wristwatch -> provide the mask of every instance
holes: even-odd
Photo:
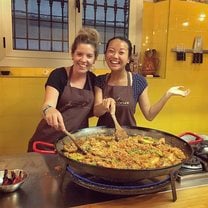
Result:
[[[46,116],[46,113],[48,109],[52,107],[51,105],[46,105],[43,109],[42,111],[44,116]]]

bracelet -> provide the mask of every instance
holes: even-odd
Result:
[[[52,107],[51,105],[46,105],[46,106],[42,111],[44,116],[46,116],[46,113],[48,109]]]

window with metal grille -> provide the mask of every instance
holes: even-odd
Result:
[[[13,49],[20,50],[50,51],[57,52],[69,52],[69,30],[68,26],[69,18],[68,0],[12,0],[12,15]],[[96,28],[99,32],[101,36],[101,43],[100,52],[104,52],[105,45],[108,39],[116,35],[121,36],[128,37],[129,21],[129,0],[83,0],[82,3],[83,8],[82,19],[82,25],[89,27]],[[80,7],[80,1],[76,1],[76,6]],[[80,11],[80,8],[77,10]]]
[[[84,26],[92,27],[97,29],[99,32],[101,36],[101,51],[104,51],[105,45],[108,39],[109,39],[115,36],[120,36],[128,38],[129,20],[129,5],[130,1],[128,0],[118,0],[120,1],[114,0],[83,0],[83,7],[82,22]]]
[[[13,49],[28,50],[46,51],[63,52],[68,52],[68,0],[12,0],[12,17],[13,45]]]

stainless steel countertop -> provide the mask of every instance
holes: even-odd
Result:
[[[44,155],[36,153],[26,153],[20,155],[0,156],[0,169],[2,170],[6,168],[11,169],[17,168],[21,168],[28,172],[29,176],[25,182],[20,189],[15,192],[11,193],[0,193],[0,208],[5,208],[53,208],[72,207],[85,204],[101,202],[121,198],[125,196],[120,196],[101,193],[89,190],[85,188],[79,186],[71,181],[69,174],[65,172],[66,168],[66,164],[64,159],[57,155]],[[176,182],[176,189],[183,189],[192,187],[197,186],[208,185],[208,179],[206,176],[205,178],[190,180],[182,181],[182,183]],[[167,187],[166,191],[170,191],[170,187]],[[172,198],[171,192],[169,197]]]

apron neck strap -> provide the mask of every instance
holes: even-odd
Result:
[[[65,68],[67,75],[67,85],[71,86],[70,85],[70,78],[72,74],[73,70],[73,66]]]
[[[128,86],[132,86],[132,76],[131,72],[127,72],[127,74]]]
[[[70,86],[70,80],[73,70],[73,66],[72,66],[68,68],[65,68],[67,73],[68,81],[67,80],[67,85]],[[92,84],[90,80],[90,77],[88,72],[86,72],[86,81],[85,85],[88,81],[90,90],[93,90],[93,88]]]
[[[127,86],[132,86],[132,73],[130,72],[126,72],[127,74]],[[106,76],[105,83],[107,84],[110,78],[111,74],[112,73],[108,73]]]

